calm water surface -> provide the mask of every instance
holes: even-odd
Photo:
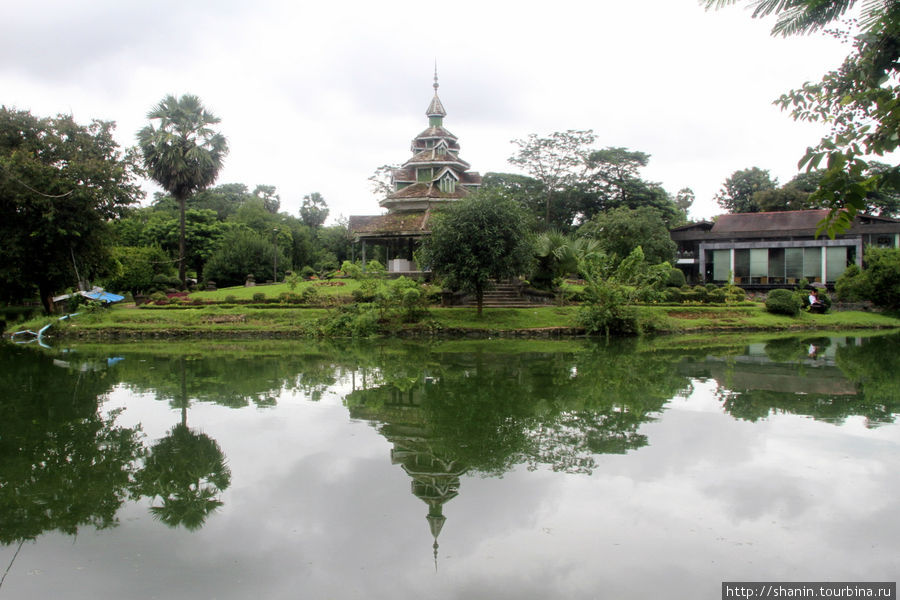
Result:
[[[456,341],[410,344],[314,344],[306,342],[155,342],[48,349],[0,346],[0,599],[37,598],[336,598],[396,599],[409,598],[719,598],[721,581],[896,581],[900,559],[900,434],[900,336],[757,339],[661,339],[608,344],[582,341]]]

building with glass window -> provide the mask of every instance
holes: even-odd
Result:
[[[365,263],[367,244],[383,247],[389,273],[410,273],[416,270],[413,260],[413,253],[421,239],[430,233],[429,222],[432,210],[462,198],[481,186],[482,177],[478,172],[469,171],[470,165],[459,157],[459,144],[456,136],[443,127],[443,119],[447,114],[438,96],[438,80],[435,72],[433,87],[434,95],[426,111],[429,126],[413,139],[411,147],[412,156],[401,166],[392,170],[391,181],[393,192],[379,202],[388,214],[370,216],[350,216],[349,227],[356,240],[361,243],[362,258]]]
[[[849,230],[833,239],[816,235],[818,223],[827,216],[828,210],[814,210],[731,214],[722,215],[714,222],[701,222],[673,229],[670,235],[677,245],[677,263],[691,283],[733,283],[743,287],[764,289],[794,285],[801,280],[833,284],[850,264],[862,265],[863,248],[868,245],[900,248],[900,221],[891,218],[858,214]]]

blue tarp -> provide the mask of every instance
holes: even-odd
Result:
[[[115,294],[102,290],[93,290],[89,292],[81,292],[82,296],[98,301],[109,303],[118,302],[124,300],[124,296]]]

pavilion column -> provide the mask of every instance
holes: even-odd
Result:
[[[362,241],[361,253],[362,255],[362,261],[363,271],[365,271],[366,261],[366,242],[364,238]]]

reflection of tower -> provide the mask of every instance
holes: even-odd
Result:
[[[444,504],[458,495],[461,477],[467,470],[458,460],[446,458],[438,448],[441,440],[434,439],[421,408],[421,388],[414,386],[402,392],[390,385],[368,389],[357,389],[345,398],[352,418],[364,419],[378,425],[379,432],[392,443],[391,460],[393,464],[399,464],[411,478],[411,492],[428,505],[427,519],[432,537],[435,565],[437,569],[438,543],[437,539],[446,521],[443,511]]]
[[[427,518],[433,539],[433,550],[436,569],[437,567],[438,543],[437,539],[447,518],[443,514],[443,505],[458,495],[461,477],[467,470],[455,460],[444,460],[434,454],[426,440],[410,436],[395,436],[387,435],[387,426],[381,430],[394,445],[391,454],[392,463],[401,465],[405,472],[412,477],[411,492],[429,506]]]

